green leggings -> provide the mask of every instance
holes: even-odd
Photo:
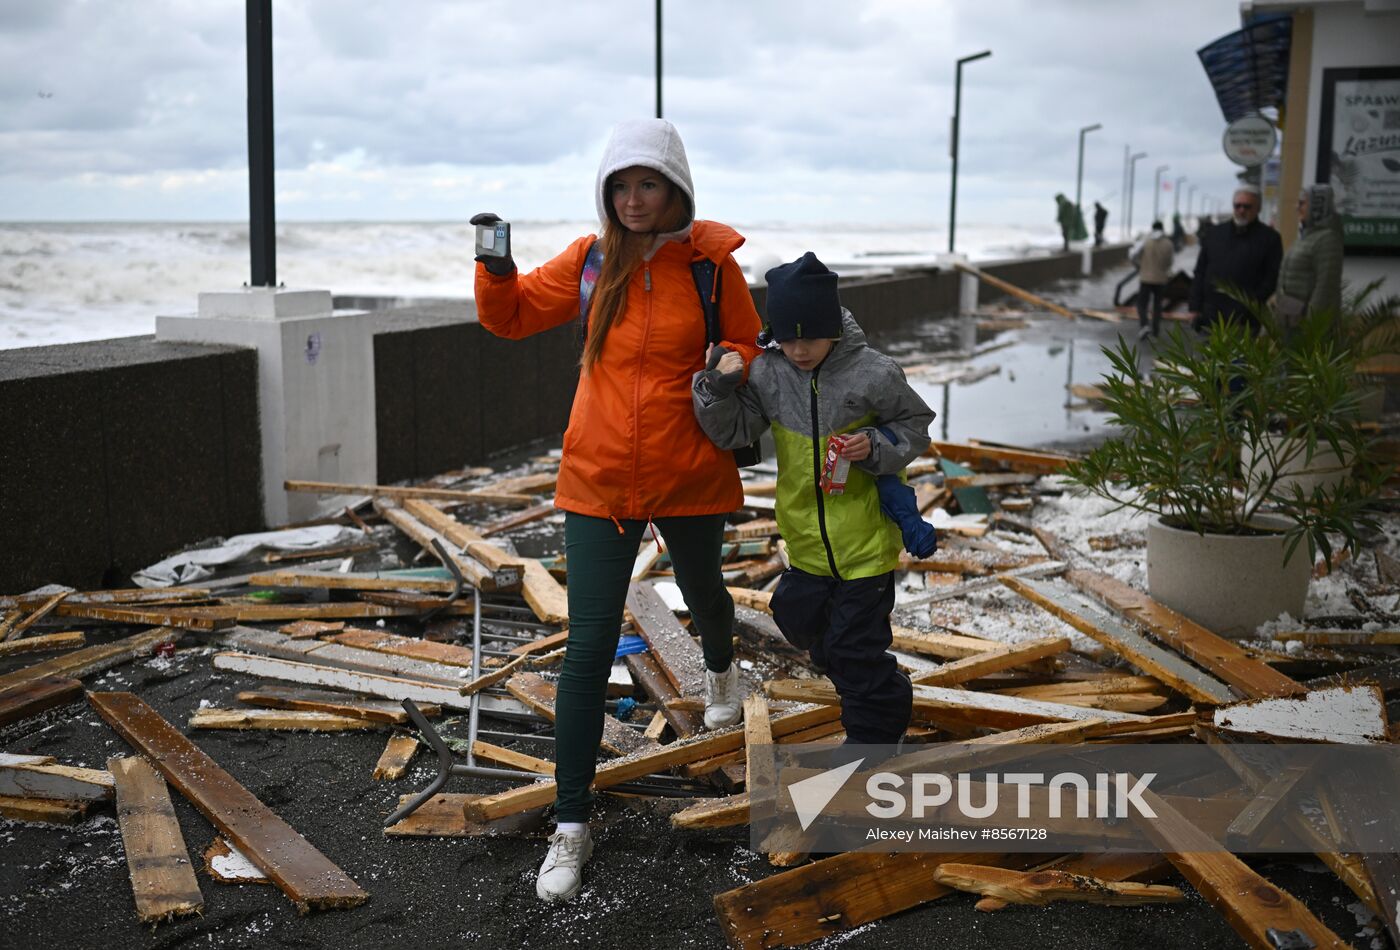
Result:
[[[591,789],[602,732],[608,678],[617,648],[627,592],[645,521],[622,520],[621,531],[613,520],[565,512],[565,536],[568,578],[569,636],[556,698],[556,820],[564,822],[588,822],[592,800]],[[694,628],[700,633],[705,663],[710,670],[721,673],[731,664],[734,604],[724,585],[720,568],[725,514],[653,519],[674,567],[675,579],[691,612]]]

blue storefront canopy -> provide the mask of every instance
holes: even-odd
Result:
[[[1270,107],[1282,112],[1286,95],[1292,26],[1292,14],[1273,14],[1256,17],[1241,30],[1225,35],[1197,51],[1227,123],[1246,115],[1257,114]]]

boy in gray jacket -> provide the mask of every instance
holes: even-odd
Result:
[[[882,494],[913,496],[898,474],[929,445],[927,429],[935,415],[911,387],[894,360],[868,347],[857,321],[839,304],[836,276],[809,251],[801,259],[768,271],[766,350],[751,362],[746,385],[739,356],[719,348],[693,383],[693,400],[699,425],[718,446],[729,449],[749,444],[771,426],[778,455],[776,516],[791,566],[782,577],[770,603],[775,621],[789,642],[809,651],[815,665],[827,673],[842,699],[842,720],[849,743],[894,744],[901,738],[910,718],[912,689],[888,650],[892,638],[889,617],[894,601],[894,575],[904,543],[899,530],[882,512]],[[851,464],[843,493],[824,490],[822,476],[831,436],[839,434],[847,440],[839,455]],[[914,510],[908,527],[933,533]],[[882,493],[878,483],[883,475],[890,486]]]

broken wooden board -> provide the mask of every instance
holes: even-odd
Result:
[[[736,604],[764,612],[771,615],[772,611],[770,604],[772,593],[767,591],[761,591],[738,587],[730,586],[727,589]]]
[[[1281,740],[1341,744],[1388,744],[1385,698],[1380,689],[1371,685],[1357,685],[1314,690],[1302,696],[1254,700],[1216,709],[1212,714],[1212,726],[1233,734],[1251,737],[1259,741]]]
[[[388,741],[375,766],[372,776],[372,780],[397,780],[405,774],[409,765],[421,746],[420,740],[414,736],[404,735],[393,735]]]
[[[533,673],[517,673],[506,681],[506,688],[509,693],[543,717],[553,722],[555,718],[556,685]],[[616,755],[646,754],[662,748],[656,743],[646,739],[643,735],[605,712],[603,718],[602,749]]]
[[[76,802],[0,795],[0,816],[13,820],[31,822],[68,825],[75,824],[83,819],[90,804],[89,802]]]
[[[1130,811],[1135,821],[1193,887],[1219,912],[1248,945],[1259,950],[1274,950],[1278,945],[1269,934],[1296,932],[1306,937],[1314,947],[1339,947],[1347,945],[1292,895],[1270,883],[1229,852],[1221,850],[1206,832],[1199,829],[1149,789],[1143,789],[1142,799],[1157,816],[1149,819]]]
[[[703,653],[700,647],[680,623],[651,585],[633,582],[630,586],[626,601],[626,608],[638,633],[648,645],[652,656],[680,696],[703,696],[705,689],[705,669]]]
[[[367,730],[382,727],[382,724],[364,718],[343,716],[321,711],[262,709],[249,710],[203,707],[195,711],[188,720],[187,727],[191,729],[302,731],[329,732]]]
[[[445,568],[449,563],[461,573],[466,583],[479,590],[486,592],[517,589],[522,579],[518,564],[498,572],[491,569],[469,554],[461,551],[445,536],[424,524],[405,510],[381,499],[376,499],[375,506],[377,512],[421,547],[425,552],[443,562]],[[439,545],[446,554],[446,560],[438,550]]]
[[[892,625],[893,638],[892,649],[947,659],[958,659],[998,650],[1003,644],[999,641],[957,634],[919,631],[897,625]]]
[[[166,783],[149,763],[139,757],[113,757],[106,763],[115,783],[116,809],[138,917],[142,923],[155,923],[202,912],[204,903],[192,863],[180,829]]]
[[[253,587],[279,587],[305,589],[333,589],[363,591],[396,591],[430,593],[451,593],[456,587],[453,579],[421,578],[362,573],[314,572],[297,572],[285,570],[276,572],[253,574],[246,582]]]
[[[539,823],[542,813],[538,810],[487,822],[469,821],[466,816],[466,809],[481,796],[469,794],[441,793],[431,798],[399,822],[385,829],[384,834],[389,837],[476,837],[503,834],[519,834],[532,828]],[[417,796],[404,794],[398,802],[401,807]]]
[[[265,708],[314,711],[390,724],[406,724],[410,719],[400,703],[379,699],[372,699],[334,690],[315,690],[268,685],[255,690],[240,691],[236,697],[242,703]],[[418,708],[425,717],[432,718],[441,715],[441,707],[421,703]]]
[[[1270,634],[1272,640],[1283,642],[1298,642],[1314,646],[1353,646],[1357,645],[1386,646],[1400,645],[1400,631],[1392,630],[1359,631],[1353,630],[1305,630],[1303,631],[1288,631]]]
[[[1236,816],[1227,828],[1225,841],[1232,851],[1245,851],[1254,850],[1270,824],[1284,818],[1283,812],[1305,785],[1311,766],[1305,763],[1298,763],[1285,768],[1255,793],[1255,797]]]
[[[82,684],[79,680],[60,676],[38,677],[0,690],[0,727],[25,719],[57,706],[81,699]]]
[[[1063,562],[1053,560],[1040,563],[1034,563],[997,574],[963,580],[959,583],[909,597],[899,605],[901,609],[908,609],[964,596],[970,593],[994,587],[1008,577],[1033,578],[1053,576],[1064,572],[1068,566]]]
[[[102,671],[142,655],[149,654],[158,644],[173,642],[182,635],[182,631],[163,627],[150,630],[107,644],[88,647],[26,667],[0,676],[0,696],[15,688],[32,684],[39,680],[53,677],[77,679]]]
[[[469,709],[470,701],[460,696],[457,687],[284,659],[239,653],[227,652],[216,654],[212,661],[215,668],[294,683],[335,688],[398,701],[410,699],[417,703],[428,703],[454,709]]]
[[[537,521],[555,514],[558,510],[551,501],[533,506],[493,521],[482,526],[481,533],[483,537],[491,537],[512,530],[517,527]]]
[[[403,501],[403,509],[431,530],[436,531],[454,546],[449,548],[464,551],[498,576],[499,583],[501,574],[508,573],[523,577],[524,564],[520,558],[489,542],[476,530],[424,501],[418,500]]]
[[[635,653],[623,657],[623,662],[632,678],[653,702],[657,703],[664,721],[670,725],[677,736],[682,737],[698,734],[703,728],[703,698],[699,710],[687,708],[681,704],[689,700],[683,700],[671,681],[666,677],[655,657],[648,653]]]
[[[513,675],[515,671],[525,665],[533,662],[543,664],[549,657],[534,657],[530,655],[519,655],[497,669],[483,674],[459,688],[459,695],[469,696],[495,685]]]
[[[70,595],[73,591],[62,591],[50,597],[25,617],[17,622],[9,624],[3,638],[4,641],[11,641],[17,639],[30,627],[49,613]]]
[[[366,484],[354,484],[299,480],[289,480],[283,483],[286,491],[336,495],[376,496],[398,500],[415,499],[428,499],[460,503],[484,503],[512,507],[525,507],[534,503],[534,497],[529,494],[514,492],[499,492],[482,489],[474,490],[459,490],[419,486],[386,486]]]
[[[158,589],[137,588],[104,590],[87,592],[70,592],[66,602],[92,604],[139,604],[188,602],[206,600],[211,596],[209,589],[185,587],[170,587]],[[52,593],[33,593],[18,595],[0,595],[0,610],[18,609],[31,612],[41,606],[52,597]]]
[[[279,628],[279,632],[295,639],[315,638],[324,634],[333,633],[344,629],[346,625],[344,621],[298,620]]]
[[[925,454],[946,458],[965,465],[988,465],[1003,466],[1015,472],[1039,474],[1053,474],[1062,472],[1073,459],[1071,456],[1030,450],[1002,448],[976,444],[933,441]]]
[[[472,745],[472,751],[476,757],[521,770],[543,775],[554,775],[555,763],[511,749],[499,746],[477,739]]]
[[[1011,903],[1043,906],[1055,901],[1091,902],[1115,906],[1136,906],[1144,904],[1178,902],[1185,899],[1185,894],[1176,887],[1109,881],[1054,869],[1027,872],[976,864],[945,864],[935,870],[934,877],[939,883],[960,890],[992,897]]]
[[[693,737],[679,740],[650,753],[634,754],[598,766],[593,785],[593,789],[602,789],[674,767],[689,764],[739,750],[745,738],[741,726],[731,726]],[[491,820],[547,805],[555,799],[556,785],[551,780],[479,798],[468,804],[468,818],[474,820]],[[770,720],[775,738],[839,718],[839,709],[827,707],[803,709],[785,713]]]
[[[469,670],[414,658],[344,645],[333,641],[296,641],[275,632],[240,626],[223,635],[221,643],[232,648],[284,659],[295,660],[379,675],[391,676],[439,685],[459,687],[468,680]]]
[[[129,692],[88,693],[89,702],[118,734],[147,757],[181,793],[291,899],[299,911],[353,907],[363,903],[369,896],[336,866],[142,700]]]
[[[1297,695],[1306,691],[1301,684],[1248,655],[1238,644],[1220,637],[1123,582],[1104,574],[1078,569],[1066,572],[1066,579],[1081,590],[1096,597],[1113,609],[1146,628],[1152,635],[1248,698]]]
[[[910,681],[917,685],[946,686],[965,683],[992,673],[1014,668],[1045,659],[1066,651],[1071,647],[1068,637],[1049,637],[1015,644],[1000,644],[989,650],[943,664],[935,669],[915,674]]]
[[[39,764],[9,761],[0,763],[0,795],[80,802],[110,800],[113,796],[113,777],[108,771],[62,765],[57,763]]]
[[[1178,655],[1152,643],[1139,633],[1104,612],[1076,599],[1046,582],[1022,578],[1004,578],[1003,583],[1009,588],[1114,652],[1193,701],[1218,705],[1233,701],[1236,697],[1226,685],[1188,663]]]
[[[557,633],[542,637],[532,641],[515,646],[508,651],[511,655],[533,655],[550,652],[567,644],[569,630],[565,629]]]
[[[563,586],[555,579],[538,559],[524,558],[524,573],[521,592],[527,604],[543,624],[565,624],[569,621],[567,592]]]
[[[352,628],[323,637],[323,639],[346,646],[457,667],[471,668],[473,654],[470,648],[457,645],[397,635],[380,631]]]
[[[63,604],[56,611],[60,616],[103,620],[126,624],[173,627],[205,632],[222,630],[239,623],[262,623],[291,621],[301,619],[372,619],[414,615],[414,610],[360,602],[333,602],[322,604],[233,604],[193,607],[109,607],[97,605]]]
[[[956,270],[971,275],[988,284],[1039,309],[1050,311],[1070,320],[1074,320],[1074,313],[1068,309],[964,262],[955,260],[953,265]]]

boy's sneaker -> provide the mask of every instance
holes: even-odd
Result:
[[[713,730],[734,724],[740,720],[742,709],[739,689],[737,665],[732,662],[727,670],[719,674],[706,669],[706,691],[704,721],[706,728]]]
[[[581,886],[581,869],[591,856],[592,850],[591,834],[586,827],[582,832],[573,834],[563,831],[557,831],[549,837],[550,846],[547,855],[538,872],[536,889],[538,898],[547,901],[568,901],[576,895]]]

